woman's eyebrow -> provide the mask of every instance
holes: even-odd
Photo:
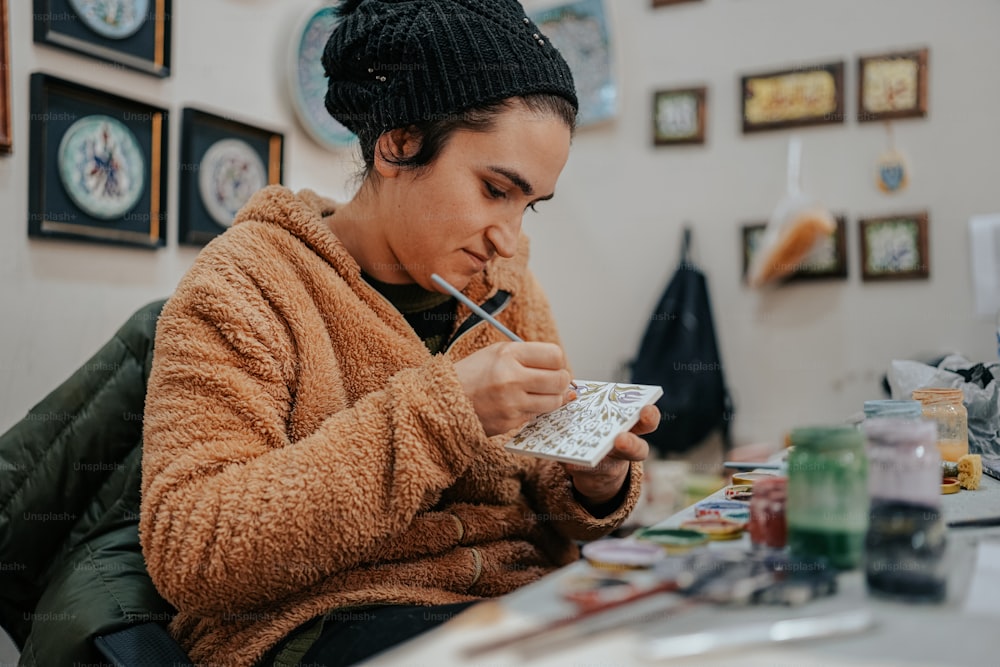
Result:
[[[532,196],[534,193],[534,189],[530,183],[523,177],[515,171],[504,167],[494,166],[489,166],[488,170],[503,176],[509,180],[522,191],[525,196]]]

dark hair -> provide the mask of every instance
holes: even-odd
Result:
[[[464,130],[476,132],[486,132],[493,128],[499,115],[513,106],[516,100],[522,102],[528,110],[541,115],[552,115],[563,121],[573,134],[575,130],[577,111],[570,101],[560,95],[536,93],[478,105],[455,114],[411,124],[407,129],[420,139],[420,148],[411,156],[382,153],[380,157],[393,165],[406,169],[418,170],[432,163],[456,131]],[[362,181],[372,172],[378,136],[359,136],[364,167],[360,175]]]

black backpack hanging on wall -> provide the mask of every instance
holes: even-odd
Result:
[[[659,429],[644,437],[658,453],[684,452],[701,442],[716,429],[720,429],[727,451],[729,447],[729,427],[733,411],[731,399],[726,385],[715,333],[706,278],[690,259],[691,229],[685,226],[679,265],[652,314],[637,355],[631,365],[631,379],[633,383],[660,385],[665,393],[656,404],[662,413]]]

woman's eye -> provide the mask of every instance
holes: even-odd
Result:
[[[534,202],[526,206],[526,210],[530,209],[532,211],[537,213],[536,204],[539,202]]]
[[[492,198],[497,199],[505,198],[506,195],[505,192],[497,188],[493,185],[487,181],[484,181],[486,187],[489,194]]]

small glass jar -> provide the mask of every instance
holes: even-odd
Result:
[[[753,493],[750,503],[750,516],[747,529],[749,533],[751,542],[754,547],[777,549],[785,547],[787,539],[786,506],[787,496],[787,477],[775,476],[757,481],[753,486]]]
[[[921,419],[923,416],[922,404],[918,401],[914,400],[870,400],[864,402],[864,410],[865,420],[882,417],[892,417],[916,419]]]
[[[876,418],[866,421],[863,427],[869,464],[870,521],[865,543],[865,572],[869,591],[876,595],[908,601],[942,601],[945,597],[947,577],[942,565],[946,544],[946,529],[940,509],[941,460],[937,445],[937,426],[933,421],[892,418]]]
[[[790,435],[793,448],[788,457],[788,488],[786,514],[788,547],[792,555],[810,558],[826,558],[835,568],[852,569],[861,565],[865,535],[868,525],[867,461],[864,450],[862,434],[853,426],[795,428]]]
[[[912,397],[923,405],[923,417],[937,422],[937,444],[942,460],[956,462],[963,456],[969,453],[967,418],[967,411],[963,403],[964,395],[961,389],[927,388],[912,391]]]

